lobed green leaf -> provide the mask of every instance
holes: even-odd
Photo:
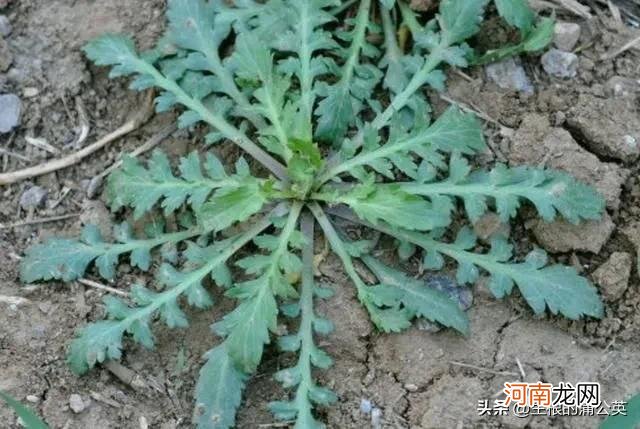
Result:
[[[510,168],[500,164],[489,172],[478,170],[473,172],[464,158],[453,156],[450,163],[449,178],[441,182],[423,183],[407,183],[400,185],[401,190],[414,195],[422,195],[439,201],[444,196],[458,197],[463,200],[468,217],[475,222],[488,210],[488,200],[492,200],[499,215],[504,222],[515,216],[522,200],[531,202],[545,221],[551,222],[559,215],[575,225],[584,220],[600,219],[605,206],[604,198],[591,187],[577,181],[567,174],[556,171],[523,166]],[[398,185],[390,184],[385,186],[394,188]]]
[[[187,203],[197,211],[215,190],[228,190],[240,186],[242,180],[237,176],[228,176],[219,160],[211,153],[207,153],[206,160],[203,165],[197,153],[193,152],[186,157],[181,158],[179,168],[180,174],[178,178],[173,174],[169,159],[164,153],[156,150],[144,168],[135,158],[125,157],[123,161],[123,166],[110,175],[107,187],[107,198],[114,212],[124,206],[134,208],[134,218],[138,219],[153,209],[156,204],[160,202],[165,215],[171,214]]]
[[[80,240],[54,238],[28,248],[20,266],[21,280],[28,283],[41,280],[46,281],[56,279],[68,282],[75,280],[83,276],[91,263],[94,261],[102,278],[111,279],[115,276],[115,268],[121,255],[130,253],[131,264],[145,271],[149,269],[151,264],[150,249],[172,242],[176,243],[194,236],[204,234],[204,230],[197,228],[174,233],[163,233],[147,239],[137,239],[133,237],[131,227],[126,223],[116,227],[115,236],[118,243],[109,243],[105,242],[96,226],[92,225],[85,226]]]
[[[241,402],[242,394],[248,376],[237,369],[233,361],[229,356],[224,345],[219,345],[205,354],[206,362],[201,369],[196,388],[196,403],[194,420],[198,429],[227,429],[235,426],[235,419],[236,411]]]
[[[444,293],[426,286],[424,282],[409,277],[402,272],[385,265],[375,258],[363,255],[362,260],[382,284],[369,289],[372,296],[379,304],[395,308],[401,303],[406,310],[409,319],[415,316],[425,318],[429,320],[457,330],[465,335],[469,335],[469,321],[466,315],[459,307],[457,303],[452,300]]]

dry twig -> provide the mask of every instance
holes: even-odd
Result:
[[[135,390],[143,389],[148,387],[147,383],[144,381],[143,377],[138,374],[132,370],[124,366],[116,361],[107,361],[104,365],[112,374],[122,382],[127,385],[131,387]]]
[[[137,129],[149,120],[153,112],[153,93],[150,91],[146,104],[146,108],[119,128],[96,142],[80,150],[65,157],[36,166],[4,174],[0,174],[0,185],[5,185],[21,181],[30,178],[42,175],[68,167],[75,164],[108,144],[129,133]]]
[[[128,297],[129,295],[127,292],[119,290],[85,278],[77,279],[77,282],[83,285],[96,289],[104,291],[125,297]]]
[[[34,219],[12,223],[13,224],[4,225],[0,224],[0,230],[6,229],[10,229],[19,227],[53,222],[70,219],[71,218],[79,217],[82,213],[73,213],[71,214]]]
[[[58,155],[60,153],[60,149],[48,143],[45,139],[26,136],[25,141],[30,145],[50,153],[54,155]]]
[[[76,110],[77,110],[80,123],[79,128],[79,134],[74,146],[78,148],[82,146],[82,145],[89,135],[90,127],[89,119],[83,104],[81,97],[77,96],[75,98]]]

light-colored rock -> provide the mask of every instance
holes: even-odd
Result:
[[[16,127],[20,125],[21,114],[22,110],[22,103],[19,97],[13,94],[4,94],[0,96],[0,134],[10,132]]]
[[[39,93],[39,89],[35,87],[27,87],[23,89],[23,94],[25,98],[31,98],[37,96]]]
[[[549,75],[560,78],[572,78],[576,76],[579,62],[576,54],[555,49],[551,49],[541,57],[541,61],[543,68]]]
[[[33,186],[24,192],[21,196],[19,201],[20,205],[24,210],[28,210],[36,208],[42,205],[46,201],[48,194],[48,190],[39,186]]]
[[[607,261],[598,268],[592,275],[593,280],[600,288],[600,290],[607,301],[615,301],[621,298],[628,286],[631,272],[632,260],[631,254],[624,252],[614,252]]]
[[[85,191],[86,189],[87,198],[92,199],[96,198],[100,189],[101,189],[103,184],[103,180],[101,176],[95,176],[87,181]]]
[[[581,28],[579,24],[567,22],[556,22],[554,30],[554,38],[553,43],[560,50],[569,52],[573,50],[579,40],[581,33]]]
[[[513,58],[509,58],[498,62],[487,65],[485,69],[488,79],[503,89],[522,92],[528,94],[532,94],[534,91],[534,87],[526,73],[520,62]]]
[[[20,124],[20,117],[22,114],[22,102],[18,96],[11,94],[0,95],[0,134],[8,133]]]
[[[12,31],[12,27],[10,22],[7,16],[5,15],[0,15],[0,35],[4,37],[6,37],[10,35]]]
[[[69,405],[72,411],[77,414],[81,413],[86,409],[86,405],[81,396],[77,394],[72,394],[69,398]]]
[[[540,245],[549,251],[555,253],[574,251],[587,251],[597,254],[606,243],[615,229],[615,225],[609,215],[605,213],[602,220],[581,222],[579,225],[574,225],[563,220],[559,220],[549,223],[539,220],[534,223],[533,230],[535,236]]]

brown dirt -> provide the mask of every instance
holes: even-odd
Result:
[[[602,321],[572,322],[553,317],[535,318],[518,295],[496,303],[481,285],[475,288],[475,303],[469,312],[473,334],[467,339],[448,332],[433,333],[415,328],[399,335],[381,335],[372,329],[337,261],[330,256],[320,269],[326,280],[335,284],[338,294],[320,309],[336,323],[336,332],[326,340],[326,348],[336,359],[335,367],[320,376],[339,394],[340,402],[322,415],[330,428],[371,428],[373,419],[360,410],[362,400],[370,401],[381,410],[380,427],[401,428],[497,427],[514,428],[572,428],[597,427],[598,418],[489,418],[476,415],[477,400],[492,398],[504,381],[513,381],[520,361],[527,381],[600,381],[606,401],[625,399],[640,389],[637,337],[640,333],[640,283],[635,266],[627,289],[620,299],[607,303],[606,316]],[[26,288],[18,282],[18,258],[27,246],[51,234],[75,234],[80,228],[80,219],[0,231],[0,295],[26,297],[29,302],[15,307],[0,303],[0,388],[31,404],[53,428],[139,428],[147,422],[151,428],[190,427],[194,381],[204,352],[216,341],[207,327],[233,304],[221,297],[213,312],[191,313],[192,328],[176,332],[157,325],[158,346],[155,352],[129,346],[122,363],[140,376],[145,384],[137,390],[119,381],[103,367],[80,379],[71,374],[64,361],[65,350],[77,327],[101,316],[101,293],[76,285],[50,284]],[[487,135],[496,151],[480,160],[487,163],[503,156],[509,163],[543,163],[575,173],[599,187],[607,195],[608,209],[614,228],[599,253],[565,250],[553,256],[591,275],[614,251],[635,254],[640,228],[640,182],[637,161],[614,149],[601,147],[608,136],[638,135],[639,93],[632,83],[640,77],[640,55],[633,49],[610,61],[600,61],[600,55],[630,39],[630,31],[593,23],[584,24],[579,76],[567,82],[548,78],[535,58],[525,60],[525,67],[537,88],[531,97],[505,91],[485,81],[482,69],[470,70],[471,81],[451,72],[449,95],[489,115],[505,127],[487,126]],[[15,29],[7,40],[14,58],[10,71],[0,75],[0,90],[20,95],[24,104],[22,127],[9,139],[0,136],[0,146],[40,162],[49,155],[25,143],[25,136],[42,138],[68,152],[79,125],[74,98],[79,96],[91,118],[90,141],[118,127],[139,107],[139,97],[126,90],[126,81],[108,81],[105,70],[87,65],[78,48],[91,37],[106,31],[122,31],[135,34],[140,44],[148,47],[162,30],[163,0],[137,0],[133,9],[127,0],[21,0],[5,9]],[[6,224],[27,218],[75,213],[90,207],[104,227],[111,222],[98,201],[87,202],[85,183],[175,118],[161,114],[141,129],[74,167],[31,181],[1,188],[0,222]],[[238,427],[254,428],[273,421],[264,404],[285,394],[271,376],[286,360],[270,351],[246,393]],[[49,203],[31,214],[19,210],[19,195],[34,183],[49,190]],[[531,249],[539,235],[526,212],[511,225],[520,250]],[[162,145],[174,155],[185,153],[197,144],[197,139],[181,131]],[[626,94],[611,94],[610,82],[613,77],[632,82]],[[78,393],[87,405],[78,415],[69,409],[69,396]],[[0,419],[9,427],[18,427],[14,414],[0,405]],[[116,286],[124,286],[142,275],[126,268]],[[25,166],[22,161],[6,156],[0,167],[7,171]],[[453,361],[496,371],[503,375],[456,365]],[[440,110],[447,104],[434,95],[434,103]]]

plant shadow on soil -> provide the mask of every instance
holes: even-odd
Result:
[[[469,311],[473,333],[466,339],[446,330],[436,333],[414,327],[404,334],[384,335],[374,332],[336,258],[328,257],[319,268],[326,281],[335,284],[337,295],[320,309],[336,323],[336,332],[325,340],[328,351],[337,359],[333,369],[321,375],[325,383],[339,394],[340,402],[322,415],[330,428],[371,428],[371,416],[361,411],[361,400],[368,400],[381,411],[380,427],[443,428],[455,427],[572,428],[597,427],[599,418],[495,417],[477,416],[477,400],[493,399],[505,381],[520,379],[519,361],[526,381],[598,381],[606,401],[621,400],[640,390],[637,336],[640,332],[638,273],[633,269],[626,291],[607,294],[606,317],[600,321],[572,322],[549,316],[535,318],[517,293],[503,301],[495,301],[481,284],[474,287],[474,305]],[[18,257],[28,245],[54,234],[77,234],[83,222],[96,222],[107,231],[113,220],[100,199],[87,199],[86,182],[114,163],[122,151],[131,151],[175,119],[172,114],[158,115],[140,130],[69,169],[1,189],[0,222],[7,224],[30,216],[39,217],[82,212],[82,217],[62,222],[0,230],[0,296],[24,296],[29,302],[15,306],[0,303],[0,388],[32,404],[53,428],[103,428],[190,427],[193,389],[202,354],[216,341],[208,325],[231,308],[231,302],[220,296],[213,312],[191,312],[192,329],[176,332],[157,325],[157,351],[128,347],[123,364],[140,376],[140,384],[127,385],[102,366],[81,379],[71,374],[64,361],[65,351],[77,327],[102,315],[101,292],[78,285],[49,284],[27,289],[18,282]],[[640,243],[640,184],[637,161],[612,157],[605,140],[633,133],[640,142],[639,51],[630,50],[609,61],[600,61],[602,54],[625,43],[632,33],[595,20],[583,25],[578,77],[563,82],[546,76],[537,58],[524,59],[524,66],[537,89],[530,97],[501,89],[486,80],[482,67],[470,70],[470,80],[450,71],[448,96],[473,106],[503,125],[487,124],[486,133],[495,151],[479,160],[487,165],[502,157],[510,163],[544,164],[570,172],[598,187],[607,197],[609,220],[574,229],[561,225],[539,225],[526,211],[512,223],[512,238],[521,253],[539,244],[554,252],[554,257],[591,275],[615,252],[635,253]],[[108,81],[105,70],[90,67],[78,50],[84,42],[105,31],[135,33],[141,46],[149,46],[162,31],[163,0],[137,0],[133,9],[128,1],[14,0],[6,10],[14,31],[6,38],[14,63],[0,78],[1,92],[19,94],[23,103],[22,125],[10,141],[0,136],[0,146],[41,163],[48,154],[25,143],[25,136],[40,137],[70,152],[79,122],[74,105],[77,96],[90,114],[92,140],[118,128],[140,104],[139,96],[127,90],[125,80]],[[286,394],[271,376],[287,359],[268,352],[258,374],[250,383],[238,421],[239,428],[254,428],[274,421],[264,405]],[[48,204],[32,213],[19,212],[20,194],[34,184],[49,190]],[[175,158],[198,146],[199,136],[180,131],[161,146]],[[125,265],[120,270],[118,286],[151,279]],[[7,171],[26,166],[18,158],[4,158],[1,166]],[[19,428],[11,411],[0,407],[0,420]],[[233,148],[221,146],[223,159],[237,156]],[[437,112],[447,105],[435,94],[431,96]],[[69,409],[70,395],[78,393],[83,401]],[[396,262],[416,272],[415,264]]]

